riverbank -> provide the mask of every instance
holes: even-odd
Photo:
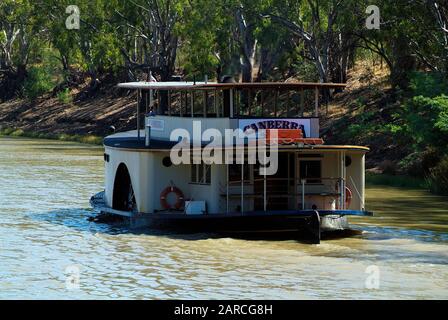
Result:
[[[86,144],[101,145],[103,141],[103,137],[92,135],[72,135],[63,133],[57,134],[43,133],[24,131],[22,129],[6,128],[0,128],[0,137],[4,136],[11,137],[20,137],[38,139],[42,139],[64,141],[77,142]]]
[[[64,103],[56,96],[49,93],[31,102],[24,99],[15,99],[0,103],[0,129],[4,133],[36,137],[54,138],[63,135],[67,137],[73,136],[78,141],[80,137],[92,136],[103,137],[111,133],[111,125],[118,131],[125,131],[135,128],[135,109],[136,99],[132,93],[118,92],[113,88],[105,88],[92,97],[87,97],[74,88],[70,93],[74,99],[70,102]]]

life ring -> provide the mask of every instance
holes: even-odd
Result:
[[[174,186],[169,186],[162,191],[160,197],[160,203],[163,208],[167,210],[171,209],[173,208],[178,210],[181,209],[184,203],[184,195],[182,191],[178,188]],[[173,205],[169,204],[167,200],[167,196],[171,193],[175,193],[177,197],[176,203]]]
[[[346,208],[349,208],[351,203],[352,197],[352,193],[351,189],[346,186],[345,189],[345,202]]]
[[[351,189],[346,186],[345,187],[345,207],[348,208],[350,206],[353,195]],[[339,192],[339,184],[336,184],[336,191]]]

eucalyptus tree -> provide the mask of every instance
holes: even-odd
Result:
[[[119,32],[119,36],[123,39],[121,51],[125,58],[129,70],[132,74],[133,69],[149,70],[160,76],[160,80],[165,81],[169,80],[175,71],[175,65],[179,43],[179,39],[176,29],[178,23],[182,20],[183,10],[187,0],[129,0],[120,2],[116,1],[114,12],[114,24]]]
[[[219,79],[225,74],[232,74],[239,73],[241,68],[240,59],[240,44],[238,40],[238,31],[235,18],[234,1],[223,1],[217,2],[210,0],[194,0],[189,2],[184,8],[184,19],[177,29],[180,37],[180,51],[179,62],[184,69],[188,77],[200,77],[207,75]]]
[[[243,82],[252,82],[254,78],[254,71],[259,50],[258,39],[258,34],[261,23],[258,13],[261,9],[264,0],[225,0],[217,2],[210,0],[193,0],[188,3],[184,22],[180,28],[182,32],[182,40],[187,46],[181,50],[186,53],[186,58],[189,69],[207,70],[214,69],[219,79],[223,73],[240,74]]]
[[[29,0],[5,0],[0,3],[0,87],[1,91],[0,95],[4,98],[9,98],[18,93],[19,89],[26,76],[26,69],[30,59],[30,55],[35,47],[39,45],[38,37],[43,30],[40,25],[41,17],[34,15],[35,4]]]
[[[305,44],[310,58],[314,63],[321,82],[327,82],[328,78],[329,64],[330,37],[332,36],[332,30],[340,2],[333,1],[333,6],[329,8],[325,23],[322,22],[324,13],[323,8],[314,1],[307,1],[295,0],[289,1],[277,0],[273,0],[271,10],[266,12],[262,17],[268,18],[272,21],[281,25],[288,29],[293,35],[299,38]]]
[[[398,0],[392,3],[387,0],[381,0],[376,3],[381,13],[381,21],[379,30],[369,30],[365,28],[352,31],[361,41],[359,45],[379,55],[386,63],[390,71],[390,79],[392,86],[407,89],[412,72],[416,70],[428,70],[447,73],[448,69],[448,39],[445,31],[447,6],[438,1],[432,0],[418,0],[414,1]],[[363,5],[368,5],[366,0]]]

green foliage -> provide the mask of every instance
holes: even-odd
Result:
[[[4,128],[0,127],[0,136],[21,137],[56,140],[65,141],[69,141],[83,143],[88,144],[101,145],[103,142],[103,138],[98,136],[92,135],[83,135],[57,134],[45,133],[39,132],[25,131],[21,129],[9,128]]]
[[[428,146],[433,146],[443,151],[445,151],[448,145],[448,119],[447,115],[448,111],[448,96],[442,95],[432,98],[421,96],[417,96],[410,99],[403,105],[403,115],[406,127],[406,133],[414,142],[414,148],[417,150],[421,150]]]
[[[399,166],[403,172],[411,176],[415,176],[420,177],[427,175],[430,169],[437,165],[440,160],[441,156],[440,152],[436,149],[432,148],[428,148],[421,152],[414,152],[410,154],[405,157],[399,162]]]
[[[443,75],[444,74],[431,72],[432,73],[424,72],[413,72],[410,82],[410,88],[414,96],[420,96],[432,98],[439,96],[443,94],[448,94],[448,83]]]
[[[380,185],[398,187],[405,188],[420,189],[427,189],[428,187],[427,183],[424,179],[415,177],[411,177],[406,175],[398,175],[382,174],[378,174],[367,172],[366,175],[366,185]]]
[[[54,86],[54,82],[51,76],[44,67],[38,66],[33,66],[28,72],[28,74],[24,84],[23,91],[25,97],[31,100],[34,100],[38,97],[50,91]]]
[[[431,169],[429,174],[427,177],[427,183],[431,192],[438,194],[444,195],[448,195],[448,156],[445,156],[439,163],[437,166]]]
[[[68,104],[72,102],[73,100],[72,95],[71,97],[70,90],[67,88],[66,88],[61,91],[57,93],[57,95],[58,101],[64,104]]]

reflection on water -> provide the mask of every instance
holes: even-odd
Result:
[[[420,191],[405,191],[392,188],[368,188],[367,206],[378,214],[374,218],[352,219],[355,228],[361,231],[359,235],[325,241],[319,245],[311,245],[290,241],[254,241],[218,237],[211,235],[165,235],[153,230],[128,230],[126,226],[117,224],[108,225],[88,222],[87,218],[94,213],[88,209],[88,198],[102,188],[103,180],[102,148],[71,143],[22,139],[0,138],[0,298],[51,299],[92,298],[160,298],[246,298],[303,299],[352,298],[360,299],[377,298],[393,299],[410,298],[448,298],[448,199],[432,196]],[[367,266],[378,265],[380,272],[380,289],[366,289]],[[68,266],[77,266],[79,270],[79,289],[70,290],[66,288],[67,271]]]

